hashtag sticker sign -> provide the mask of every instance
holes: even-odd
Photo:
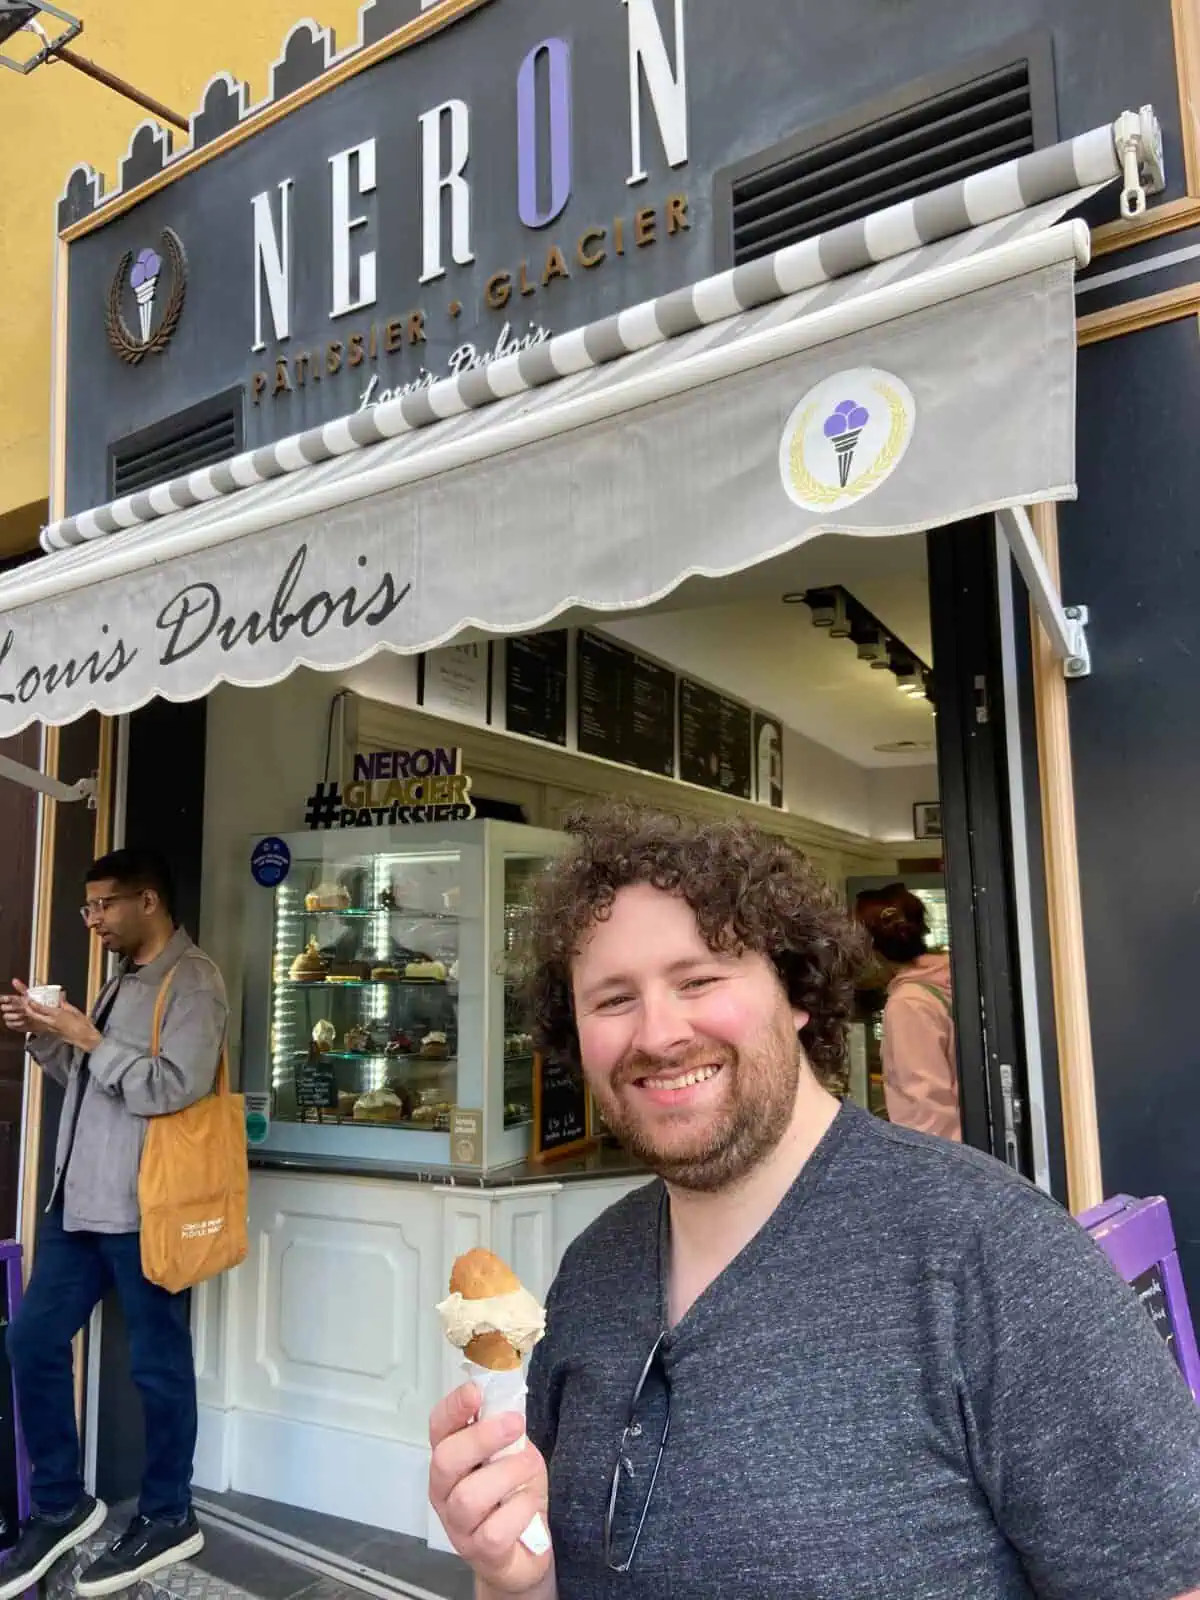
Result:
[[[339,786],[336,782],[329,784],[319,781],[313,794],[309,796],[306,802],[305,823],[310,830],[330,830],[339,824],[343,803]]]

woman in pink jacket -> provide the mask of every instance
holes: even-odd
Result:
[[[859,897],[857,910],[877,953],[891,973],[883,1019],[882,1054],[885,1099],[890,1122],[960,1142],[961,1124],[949,955],[926,952],[927,924],[924,904],[900,883]]]

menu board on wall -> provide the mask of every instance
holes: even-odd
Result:
[[[421,659],[419,702],[423,709],[433,714],[485,723],[489,720],[491,691],[491,644],[486,642],[443,648],[425,653]]]
[[[509,638],[506,643],[505,700],[506,731],[565,747],[567,742],[568,638],[566,630]]]
[[[679,687],[680,779],[686,782],[748,800],[752,799],[752,716],[748,707],[690,679],[682,678]]]
[[[664,666],[602,636],[581,629],[577,641],[578,687],[577,743],[579,751],[662,776],[675,776],[675,674]]]

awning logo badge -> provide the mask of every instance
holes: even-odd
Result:
[[[174,230],[165,228],[161,237],[161,253],[148,247],[135,254],[131,249],[122,257],[110,286],[106,318],[106,329],[110,344],[121,359],[132,365],[138,365],[148,353],[161,353],[169,344],[182,314],[187,282],[187,260],[181,240]],[[165,259],[171,271],[171,285],[158,324],[154,326],[154,314]],[[136,303],[140,338],[130,327],[124,316],[123,303],[127,282]]]
[[[788,417],[780,447],[780,469],[783,485],[791,500],[803,509],[817,514],[835,511],[856,503],[881,485],[899,465],[911,441],[915,426],[915,402],[907,386],[895,375],[876,369],[858,369],[828,378],[808,392]]]

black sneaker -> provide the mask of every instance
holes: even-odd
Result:
[[[76,1593],[82,1597],[99,1597],[118,1593],[163,1570],[196,1555],[203,1549],[205,1540],[193,1513],[189,1513],[187,1521],[178,1525],[152,1521],[140,1514],[135,1516],[124,1533],[82,1573],[76,1584]]]
[[[0,1600],[10,1600],[36,1585],[58,1560],[99,1531],[107,1518],[107,1508],[103,1502],[85,1495],[67,1519],[54,1521],[35,1515],[23,1525],[17,1544],[0,1564]]]

